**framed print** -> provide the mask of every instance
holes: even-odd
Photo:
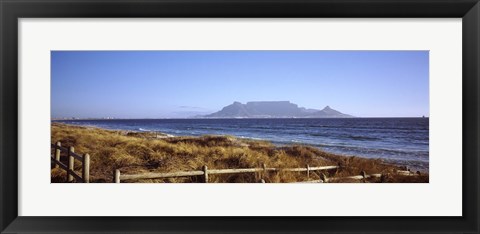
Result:
[[[348,232],[431,232],[478,233],[478,108],[479,6],[477,1],[418,0],[409,2],[385,0],[377,1],[195,1],[39,1],[2,1],[1,132],[1,233],[60,232],[130,233],[205,232],[302,232],[323,233]]]

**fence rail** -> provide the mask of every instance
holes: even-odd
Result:
[[[299,182],[295,182],[298,183],[325,183],[332,182],[340,180],[347,180],[345,179],[354,180],[362,180],[370,178],[382,178],[382,174],[373,174],[367,175],[366,173],[362,172],[361,175],[352,176],[342,177],[336,177],[328,178],[324,175],[321,176],[321,179],[317,180],[311,180]]]
[[[113,182],[116,183],[121,183],[122,180],[156,179],[195,176],[203,176],[203,182],[208,184],[208,175],[225,174],[248,173],[265,172],[269,171],[294,172],[307,172],[307,180],[311,171],[318,171],[340,169],[340,166],[326,166],[316,167],[296,168],[269,168],[265,167],[261,168],[252,168],[230,169],[209,169],[204,165],[203,170],[162,173],[149,173],[126,175],[121,174],[120,170],[115,170]],[[360,175],[341,177],[335,177],[329,178],[323,173],[319,174],[320,180],[311,180],[296,182],[294,183],[324,183],[333,182],[341,180],[363,180],[371,178],[377,178],[384,179],[384,174],[368,174],[363,170]],[[404,171],[400,170],[395,172],[400,175],[409,176],[415,176],[420,174],[409,171]],[[259,183],[265,183],[265,179],[261,179]]]
[[[329,166],[309,167],[308,165],[304,168],[268,168],[264,164],[262,168],[251,168],[229,169],[208,169],[207,166],[203,166],[202,170],[188,171],[173,172],[165,173],[148,173],[128,175],[122,175],[119,169],[114,171],[113,183],[119,183],[123,180],[155,179],[168,178],[182,177],[199,176],[203,176],[203,181],[207,184],[209,180],[208,175],[227,174],[248,173],[267,172],[271,171],[292,172],[307,172],[307,178],[311,177],[310,176],[310,172],[317,171],[339,169],[339,166]]]
[[[298,183],[322,183],[333,182],[341,180],[364,180],[370,178],[380,178],[382,183],[384,180],[384,174],[377,174],[379,173],[374,174],[370,174],[370,175],[366,174],[366,172],[362,171],[360,175],[351,176],[343,177],[336,177],[328,178],[323,174],[321,175],[321,179],[319,180],[311,180],[299,182],[295,182]],[[415,173],[411,171],[397,170],[395,173],[399,175],[406,176],[416,176],[420,175],[420,171]]]
[[[55,150],[55,154],[51,156],[51,161],[55,164],[55,168],[61,168],[67,172],[67,182],[89,183],[90,179],[90,155],[88,154],[80,155],[76,153],[74,147],[65,148],[61,146],[61,142],[56,142],[56,144],[51,144],[51,148]],[[78,175],[74,168],[74,163],[76,159],[82,163],[82,174]],[[67,165],[60,161],[61,152],[66,152],[67,160]]]

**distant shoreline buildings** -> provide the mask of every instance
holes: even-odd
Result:
[[[117,119],[119,118],[110,117],[94,118],[86,118],[70,117],[65,117],[59,118],[53,117],[55,118],[51,118],[51,120],[110,120]]]

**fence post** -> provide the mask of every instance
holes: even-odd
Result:
[[[329,182],[328,181],[328,180],[327,176],[323,173],[320,174],[320,179],[325,183]]]
[[[366,178],[367,180],[367,173],[365,171],[361,171],[361,173],[360,173],[363,178],[363,182],[366,183],[367,182]]]
[[[70,146],[67,153],[68,163],[68,169],[70,170],[67,170],[67,182],[72,182],[74,178],[73,177],[70,172],[73,172],[74,168],[74,157],[70,154],[74,152],[74,147],[72,146]]]
[[[262,163],[263,172],[262,179],[263,181],[267,176],[267,168],[265,163]]]
[[[116,183],[120,183],[120,170],[116,169],[115,171],[114,169],[114,174],[113,178],[114,176],[113,182]]]
[[[89,183],[89,172],[90,156],[87,152],[87,154],[84,154],[83,159],[82,172],[82,176],[84,183]]]
[[[310,168],[308,164],[306,165],[307,171],[307,179],[311,178],[310,177]]]
[[[56,146],[58,147],[55,147],[55,159],[60,162],[60,156],[61,152],[60,148],[61,146],[61,142],[56,142]],[[55,164],[55,168],[59,168],[59,166],[56,162]]]
[[[204,183],[208,183],[208,168],[205,164],[202,169],[203,169],[204,175]]]

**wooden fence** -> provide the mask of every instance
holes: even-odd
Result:
[[[338,166],[331,166],[309,167],[308,165],[304,168],[268,168],[264,166],[260,168],[226,169],[208,169],[207,166],[203,166],[202,170],[192,171],[186,171],[163,173],[149,173],[126,175],[122,175],[119,169],[114,171],[113,182],[116,183],[121,183],[122,180],[158,179],[167,178],[184,177],[203,176],[202,182],[208,183],[209,179],[209,175],[246,173],[263,173],[264,176],[268,171],[287,172],[306,172],[307,181],[295,182],[296,183],[324,183],[333,182],[341,180],[364,180],[371,178],[380,178],[382,183],[385,179],[384,174],[368,174],[364,171],[361,171],[360,175],[343,177],[335,177],[329,178],[323,173],[319,173],[320,180],[309,180],[311,172],[315,171],[332,170],[337,170],[341,168]],[[400,171],[396,171],[397,174],[407,176],[415,176],[420,174],[409,171]],[[259,183],[265,183],[265,179],[261,179]]]
[[[80,155],[74,152],[74,147],[65,148],[61,146],[61,142],[56,142],[56,144],[51,144],[51,148],[55,150],[54,155],[51,156],[51,161],[55,164],[55,168],[61,168],[67,172],[67,182],[89,183],[90,173],[89,174],[90,166],[90,158],[89,154]],[[82,163],[82,174],[80,175],[77,174],[74,169],[74,163],[76,159]],[[66,165],[60,161],[61,152],[65,152],[67,159],[67,165]]]
[[[230,169],[210,169],[206,166],[202,166],[202,170],[192,171],[185,171],[165,173],[148,173],[129,175],[122,175],[119,169],[114,171],[113,182],[115,183],[119,183],[123,180],[155,179],[168,178],[183,177],[202,176],[202,181],[207,184],[209,180],[209,175],[227,174],[248,173],[265,173],[273,171],[290,172],[306,172],[307,180],[310,176],[311,172],[316,171],[339,169],[339,166],[327,166],[313,167],[307,166],[303,168],[268,168],[264,164],[262,168],[252,168]],[[261,182],[265,182],[262,178]]]
[[[311,167],[308,165],[302,168],[269,168],[265,164],[260,168],[221,169],[210,169],[206,166],[202,166],[202,170],[190,171],[184,171],[164,173],[150,173],[123,175],[118,168],[114,171],[113,182],[115,183],[119,183],[123,180],[157,179],[168,178],[201,176],[204,183],[209,183],[209,175],[248,173],[263,173],[264,176],[268,172],[306,172],[307,181],[295,182],[298,183],[323,183],[332,182],[344,179],[359,180],[364,180],[370,178],[383,178],[384,175],[380,174],[373,174],[369,175],[362,171],[360,175],[345,177],[335,177],[329,178],[323,173],[319,173],[320,180],[310,180],[310,174],[315,171],[340,170],[340,166],[327,166]],[[51,161],[55,164],[55,168],[61,168],[67,172],[67,182],[89,183],[90,179],[90,158],[89,154],[80,155],[74,152],[74,147],[65,148],[61,146],[61,142],[56,142],[56,144],[51,144],[52,149],[54,149],[54,155],[51,156]],[[82,164],[82,171],[81,175],[78,175],[74,168],[74,160],[79,160]],[[419,172],[415,173],[408,170],[403,171],[397,171],[396,173],[400,175],[411,176],[419,175]],[[65,152],[67,159],[67,165],[60,161],[61,152]],[[262,179],[258,182],[265,183],[265,179]]]
[[[318,180],[311,180],[299,182],[295,182],[298,183],[323,183],[334,182],[340,180],[364,180],[370,178],[382,178],[383,175],[381,174],[373,174],[367,175],[363,170],[360,174],[360,175],[344,177],[336,177],[328,178],[325,174],[321,174],[320,179]]]
[[[337,177],[327,178],[326,174],[321,174],[320,176],[320,180],[311,180],[299,182],[295,182],[298,183],[324,183],[333,182],[341,180],[361,180],[365,181],[366,179],[373,178],[380,178],[380,182],[382,182],[383,183],[386,179],[386,175],[377,173],[378,174],[368,174],[364,171],[361,171],[360,175],[343,177]],[[398,170],[394,172],[398,175],[407,176],[416,176],[421,175],[421,173],[417,171],[415,174],[414,172],[407,170],[409,171],[402,170]]]

